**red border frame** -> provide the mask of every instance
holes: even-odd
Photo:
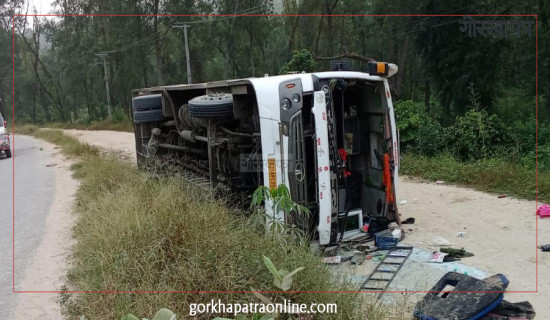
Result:
[[[12,213],[12,293],[127,293],[252,293],[256,291],[158,291],[154,290],[136,291],[99,290],[81,291],[77,290],[71,291],[47,291],[15,290],[15,205],[15,132],[15,91],[15,17],[59,17],[68,16],[77,17],[81,16],[88,17],[150,17],[154,16],[167,17],[237,17],[241,16],[250,17],[321,17],[325,16],[342,17],[451,17],[459,17],[466,16],[461,14],[445,15],[436,14],[426,15],[421,15],[417,14],[411,15],[404,14],[386,15],[277,15],[236,15],[232,14],[214,15],[119,15],[115,14],[111,15],[64,15],[42,14],[35,14],[33,15],[13,15],[12,18],[12,126],[12,144],[13,148],[12,163],[12,200],[13,202]],[[535,195],[536,211],[538,207],[538,15],[513,15],[515,14],[505,15],[482,14],[478,15],[467,15],[478,17],[535,17],[535,43],[536,51],[535,55],[536,69],[535,104],[536,108],[535,112],[536,118],[535,129],[536,127],[536,138],[535,151],[536,157],[535,168],[536,188]],[[386,293],[437,293],[440,291],[257,291],[263,293],[301,293],[305,292],[310,293],[377,293],[381,292]],[[538,219],[535,214],[536,226],[536,243],[535,247],[536,255],[536,289],[533,291],[455,291],[458,293],[488,293],[492,292],[509,293],[538,293]]]

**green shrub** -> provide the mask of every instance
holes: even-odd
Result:
[[[419,153],[428,156],[434,156],[440,153],[445,149],[447,137],[447,131],[442,127],[440,123],[432,119],[427,119],[417,130],[416,146],[415,150]]]
[[[400,146],[403,151],[413,151],[420,154],[428,156],[433,156],[441,152],[445,149],[446,138],[446,134],[445,130],[439,122],[427,114],[425,106],[423,102],[415,102],[411,100],[398,101],[395,105],[397,127],[399,130],[400,142]]]
[[[550,171],[550,147],[549,143],[544,145],[539,145],[538,150],[538,168],[539,172]],[[527,152],[520,158],[520,162],[526,169],[535,170],[535,166],[536,150],[533,144],[532,150]]]
[[[295,71],[300,72],[304,71],[307,72],[312,72],[316,71],[317,67],[317,63],[313,56],[311,52],[306,49],[301,49],[303,50],[298,50],[294,51],[291,60],[283,66],[279,72],[281,74],[285,74],[291,71]]]
[[[113,114],[112,121],[116,123],[126,122],[130,121],[130,119],[128,115],[123,108],[119,107],[114,107],[113,110],[114,108]]]
[[[501,90],[496,98],[491,109],[492,113],[496,114],[508,124],[519,121],[528,122],[535,119],[535,97],[528,94],[523,90],[516,88],[506,88],[505,90]]]
[[[396,102],[395,105],[396,122],[399,134],[401,149],[405,151],[414,146],[416,142],[418,129],[424,121],[425,106],[419,102],[415,102],[411,100],[402,100]]]
[[[500,147],[502,147],[507,139],[504,125],[497,115],[489,115],[486,110],[481,110],[471,109],[462,116],[457,118],[454,124],[450,127],[449,134],[449,143],[452,148],[453,155],[460,160],[476,160],[485,158],[496,155]]]

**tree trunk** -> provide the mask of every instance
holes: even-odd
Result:
[[[155,0],[154,3],[154,26],[154,31],[156,35],[155,46],[156,57],[157,65],[158,85],[164,85],[164,67],[162,53],[162,39],[158,33],[159,31],[159,17],[157,16],[159,11],[159,6],[160,0]]]
[[[314,53],[315,55],[319,55],[319,43],[323,27],[324,16],[321,16],[319,20],[318,30],[317,31],[316,36],[314,49]]]
[[[88,73],[86,73],[85,79],[83,83],[84,90],[86,99],[86,103],[88,116],[89,119],[95,119],[94,117],[94,113],[91,106],[89,97],[88,86]]]
[[[431,89],[430,80],[427,74],[425,76],[425,96],[424,98],[425,102],[425,106],[427,114],[430,115],[430,103]]]
[[[224,74],[225,72],[225,78],[229,77],[228,76],[228,72],[229,66],[230,61],[233,61],[233,74],[235,73],[234,60],[232,52],[233,48],[233,36],[235,20],[236,16],[233,16],[231,23],[230,31],[229,33],[229,37],[227,41],[227,53],[225,63]],[[234,10],[234,14],[236,14],[239,7],[239,0],[237,0],[235,4]]]
[[[292,54],[293,44],[294,46],[295,39],[301,16],[303,7],[304,7],[307,1],[308,0],[303,0],[301,4],[301,5],[296,1],[294,2],[296,7],[296,12],[290,14],[299,14],[297,15],[299,16],[295,17],[294,22],[292,26],[291,31],[288,42],[287,50],[287,54],[288,58],[290,58]]]
[[[406,61],[408,60],[407,58],[409,55],[409,49],[410,37],[411,36],[407,35],[403,43],[400,54],[398,56],[397,64],[399,68],[401,68],[402,72],[398,72],[395,76],[395,86],[394,91],[395,89],[397,97],[401,97],[403,92],[403,81],[406,75],[404,74]]]
[[[59,81],[56,81],[48,69],[39,56],[39,49],[38,44],[32,45],[27,39],[23,33],[20,33],[20,37],[23,41],[27,48],[33,56],[34,60],[33,67],[33,71],[39,84],[41,88],[52,101],[57,108],[63,122],[66,120],[66,117],[63,104],[59,96],[61,96]],[[43,71],[52,83],[53,82],[56,93],[56,95],[49,91],[42,81],[40,75],[38,71],[38,64],[42,67]],[[38,38],[34,41],[39,41]]]
[[[334,11],[339,0],[334,0],[334,2],[331,1],[333,0],[325,0],[325,12],[328,16],[327,17],[328,41],[329,46],[328,51],[327,51],[329,55],[333,55],[335,53],[334,48],[334,36],[333,23],[333,19],[332,15]]]
[[[255,76],[255,69],[253,51],[253,33],[252,26],[249,26],[251,27],[247,29],[249,33],[249,43],[248,58],[249,63],[250,61],[251,71],[251,76]]]
[[[5,99],[3,81],[2,83],[2,79],[0,79],[0,115],[1,115],[5,118],[6,115],[4,109]]]
[[[39,85],[37,85],[36,92],[32,99],[32,104],[31,115],[32,123],[37,123],[36,114],[37,104],[39,89]]]
[[[333,21],[332,16],[328,16],[327,19],[328,40],[328,52],[327,50],[328,55],[332,55],[335,53],[333,48],[334,44],[333,30]]]

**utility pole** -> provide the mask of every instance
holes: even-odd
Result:
[[[189,50],[188,41],[187,28],[189,27],[188,23],[183,25],[176,25],[172,27],[177,28],[183,28],[184,32],[184,39],[186,56],[187,70],[188,85],[192,83],[191,71]]]
[[[110,68],[108,67],[109,63],[107,60],[108,56],[108,53],[103,52],[101,53],[97,53],[96,56],[97,56],[103,60],[104,72],[104,78],[106,89],[107,99],[108,111],[108,115],[110,119],[112,119],[113,113],[113,112],[110,99],[110,88],[109,84],[110,72]],[[101,63],[96,63],[99,64]]]

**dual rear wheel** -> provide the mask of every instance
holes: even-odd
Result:
[[[151,129],[158,127],[157,123],[163,122],[169,120],[163,115],[162,108],[162,94],[151,94],[149,95],[139,96],[132,98],[132,107],[136,145],[136,149],[138,164],[142,164],[149,154],[147,149],[147,145],[151,136]],[[223,93],[212,93],[210,94],[196,97],[188,101],[188,112],[191,117],[206,119],[220,119],[233,117],[233,100],[231,94]]]

